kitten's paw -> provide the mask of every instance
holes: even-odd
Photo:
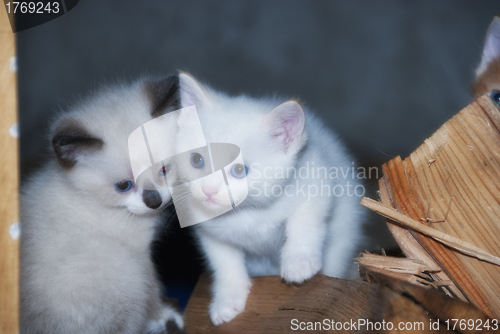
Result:
[[[182,315],[175,310],[172,310],[172,311],[167,318],[164,323],[167,331],[167,334],[180,333],[184,333],[184,324]]]
[[[185,333],[183,321],[181,316],[180,319],[172,319],[167,321],[165,325],[166,331],[167,334],[180,334]]]
[[[184,333],[184,324],[182,316],[176,309],[170,306],[163,306],[162,311],[161,318],[157,320],[152,321],[149,325],[149,330],[146,332],[149,334],[165,334]]]
[[[320,271],[322,267],[322,262],[320,256],[306,256],[302,254],[298,255],[295,254],[282,258],[281,267],[281,276],[286,282],[291,283],[296,283],[300,284],[316,275]]]
[[[248,295],[251,287],[251,282],[242,286],[227,286],[215,292],[209,311],[211,320],[214,325],[217,326],[225,322],[229,322],[239,314],[244,311]]]

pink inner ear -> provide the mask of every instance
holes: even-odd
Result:
[[[274,121],[272,124],[273,128],[272,136],[281,142],[286,150],[289,148],[291,142],[302,134],[304,126],[304,115],[300,106],[297,102],[287,101],[272,111],[276,113]]]
[[[283,115],[284,117],[279,120],[280,122],[277,126],[276,133],[275,131],[274,137],[282,141],[286,146],[296,137],[300,134],[298,130],[300,121],[298,115]]]

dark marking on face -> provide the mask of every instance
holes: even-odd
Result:
[[[152,117],[157,117],[180,108],[180,90],[179,79],[177,75],[173,75],[159,80],[150,80],[146,81],[146,91],[152,103],[151,113]]]
[[[162,203],[162,199],[158,191],[154,190],[144,190],[143,193],[142,199],[146,206],[152,209],[157,209]]]
[[[82,126],[75,121],[71,120],[66,120],[57,126],[52,137],[52,145],[58,161],[63,168],[70,168],[74,166],[81,155],[97,150],[99,150],[103,147],[104,143],[102,139],[94,137],[87,132]]]

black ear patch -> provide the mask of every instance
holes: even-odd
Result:
[[[176,110],[180,108],[180,90],[179,79],[177,75],[173,75],[156,81],[150,80],[146,81],[146,87],[147,93],[152,102],[152,106],[151,113],[152,117],[158,117],[168,112]]]
[[[76,164],[78,157],[91,151],[101,149],[104,144],[102,139],[93,137],[85,131],[82,127],[75,123],[68,121],[69,122],[64,122],[57,127],[52,138],[52,145],[57,158],[60,165],[65,168],[71,168]]]

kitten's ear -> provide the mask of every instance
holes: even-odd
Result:
[[[305,138],[304,132],[305,120],[304,110],[298,101],[293,99],[285,102],[276,107],[269,113],[264,118],[267,125],[270,128],[271,134],[282,146],[283,150],[288,154],[295,154],[303,145]]]
[[[210,99],[205,89],[197,81],[194,77],[187,73],[179,71],[180,94],[182,107],[188,107],[194,105],[201,108],[205,107],[210,105]]]
[[[481,63],[480,64],[476,71],[477,76],[481,75],[487,68],[492,61],[500,58],[500,16],[495,16],[488,29],[482,55]]]
[[[157,117],[169,112],[179,109],[180,107],[179,79],[177,75],[172,75],[160,80],[147,80],[145,83],[146,92],[151,101],[151,114],[153,118]]]
[[[54,128],[52,139],[52,145],[59,164],[64,168],[72,168],[76,163],[87,155],[101,149],[105,143],[102,140],[91,135],[75,120],[64,120]]]

